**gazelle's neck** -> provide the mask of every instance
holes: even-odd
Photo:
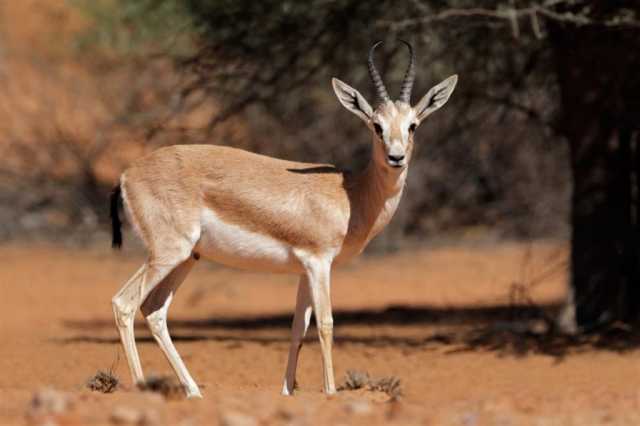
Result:
[[[407,172],[407,166],[400,170],[393,169],[379,164],[372,158],[366,168],[360,173],[352,177],[350,184],[351,214],[348,233],[345,243],[348,252],[359,252],[389,223],[397,208],[404,189]]]

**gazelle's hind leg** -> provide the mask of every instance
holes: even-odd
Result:
[[[298,288],[296,306],[292,326],[292,332],[291,341],[282,394],[285,395],[292,395],[294,391],[297,363],[303,340],[309,326],[312,312],[311,298],[309,284],[306,274],[300,278]]]
[[[139,305],[139,300],[137,288],[142,286],[142,280],[147,268],[145,263],[129,280],[117,294],[112,298],[112,305],[116,323],[129,367],[133,382],[136,383],[143,382],[144,378],[138,352],[135,345],[134,324],[135,314]]]
[[[188,259],[191,254],[189,250],[177,256],[167,257],[163,259],[176,259],[172,262],[166,261],[161,262],[150,258],[132,277],[112,299],[112,305],[116,322],[127,360],[134,383],[139,383],[145,381],[135,343],[134,328],[134,320],[136,312],[143,302],[155,287],[160,283],[178,266]]]
[[[170,304],[176,291],[183,281],[195,262],[194,258],[190,258],[174,268],[159,285],[154,288],[143,303],[141,309],[146,319],[152,334],[162,350],[165,356],[171,365],[185,390],[186,394],[188,398],[201,398],[201,393],[196,383],[192,378],[173,344],[168,331],[167,324],[167,315]]]
[[[143,266],[112,299],[112,303],[117,325],[126,356],[134,382],[143,382],[144,378],[136,347],[133,326],[136,311],[144,304],[144,313],[154,336],[173,365],[177,356],[166,331],[166,326],[162,326],[173,293],[185,277],[193,263],[192,254],[195,246],[200,238],[199,210],[181,191],[169,190],[163,192],[134,168],[122,175],[120,181],[123,208],[133,228],[149,252],[149,259]],[[166,206],[181,206],[174,209]]]

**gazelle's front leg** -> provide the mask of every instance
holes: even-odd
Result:
[[[316,323],[318,330],[323,362],[324,390],[325,394],[332,394],[336,393],[332,360],[333,322],[330,294],[330,284],[331,262],[323,259],[315,259],[305,262],[313,307],[315,313]]]
[[[292,395],[294,390],[297,364],[299,353],[310,322],[312,310],[309,282],[307,276],[301,276],[298,288],[296,306],[292,326],[292,332],[291,341],[284,383],[282,391],[282,395]]]

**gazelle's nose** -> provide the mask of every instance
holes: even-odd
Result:
[[[405,155],[395,155],[389,154],[388,157],[387,161],[390,166],[395,168],[399,168],[404,166],[405,164]]]

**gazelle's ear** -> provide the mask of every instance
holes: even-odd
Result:
[[[335,77],[332,81],[333,88],[339,101],[343,106],[366,122],[368,123],[373,113],[372,108],[362,95],[355,89]]]
[[[446,103],[453,91],[457,83],[458,78],[457,75],[452,75],[440,83],[430,89],[426,95],[418,102],[414,108],[418,120],[421,121],[429,115],[441,107]]]

